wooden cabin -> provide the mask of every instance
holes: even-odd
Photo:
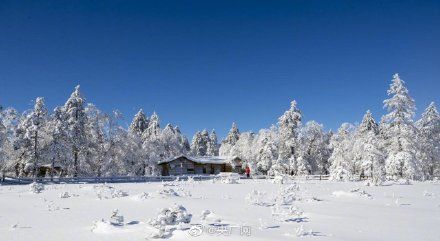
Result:
[[[61,176],[67,173],[63,166],[59,164],[54,164],[52,167],[52,164],[44,164],[42,165],[38,165],[36,169],[37,173],[37,177],[44,177],[49,176],[52,174],[55,176]],[[34,164],[32,163],[27,163],[23,165],[17,164],[15,167],[16,176],[19,176],[20,172],[23,176],[27,177],[35,175],[34,174]]]
[[[225,157],[215,156],[193,157],[188,156],[184,155],[181,155],[176,157],[165,160],[158,163],[161,168],[161,172],[163,176],[176,175],[185,175],[196,174],[200,175],[207,174],[218,174],[221,172],[230,172],[243,173],[242,162],[238,157]]]

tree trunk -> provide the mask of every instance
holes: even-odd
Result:
[[[34,146],[34,181],[36,181],[38,173],[37,174],[38,166],[38,149],[37,151],[38,145],[38,131],[35,131]]]
[[[77,177],[78,176],[79,166],[78,156],[78,152],[75,147],[74,152],[74,177]]]

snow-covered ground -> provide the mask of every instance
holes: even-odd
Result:
[[[313,240],[440,240],[440,183],[415,182],[410,185],[391,184],[377,187],[365,185],[361,182],[341,183],[325,181],[300,181],[295,184],[290,180],[282,184],[276,183],[270,180],[239,180],[237,184],[229,184],[216,181],[159,183],[97,184],[44,185],[44,190],[34,187],[37,193],[31,192],[29,186],[0,186],[0,239],[5,241],[14,240],[42,240],[46,241],[73,240],[148,240],[159,233],[160,222],[168,222],[179,225],[168,226],[166,237],[170,240],[292,240],[300,239]],[[162,211],[163,216],[157,215]]]

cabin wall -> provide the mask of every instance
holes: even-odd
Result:
[[[161,173],[165,176],[168,175],[180,175],[195,174],[199,175],[208,174],[218,174],[221,172],[236,172],[241,173],[241,160],[238,164],[238,165],[233,168],[230,164],[204,164],[196,163],[190,160],[185,157],[180,157],[170,162],[161,164],[160,165],[162,169]],[[233,160],[236,161],[238,160]]]

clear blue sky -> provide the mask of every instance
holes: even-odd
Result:
[[[63,104],[76,85],[80,84],[88,101],[107,111],[118,109],[124,113],[126,123],[130,122],[133,115],[141,107],[150,115],[154,110],[160,115],[162,126],[169,122],[178,125],[190,138],[197,129],[215,129],[223,137],[235,120],[240,130],[255,130],[268,127],[288,108],[291,100],[296,98],[306,120],[315,119],[329,129],[335,129],[343,122],[359,122],[367,109],[371,109],[377,119],[383,114],[382,103],[393,73],[400,72],[416,102],[419,114],[432,101],[440,102],[440,1],[242,1],[238,0],[200,1],[101,1],[30,1],[0,0],[0,103],[4,106],[12,106],[21,111],[31,107],[33,98],[44,96],[50,109]]]

